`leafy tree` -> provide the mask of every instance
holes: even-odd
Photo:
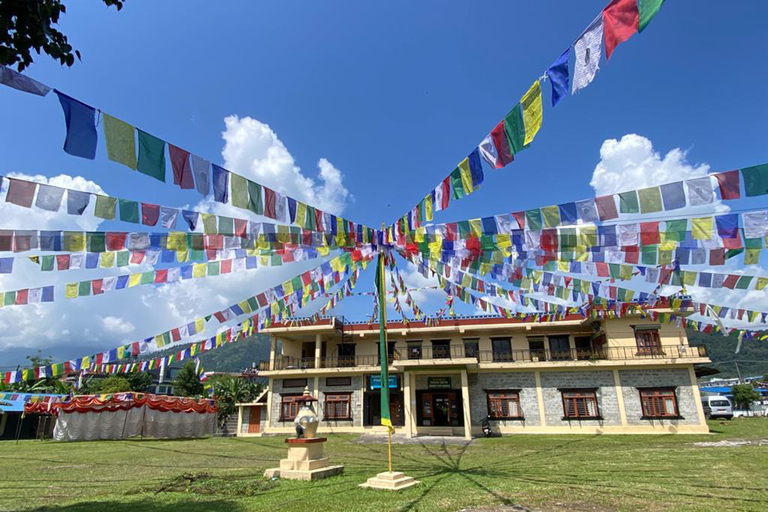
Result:
[[[50,365],[54,361],[50,355],[43,355],[41,350],[37,350],[37,354],[26,356],[26,358],[30,363],[30,365],[34,367]]]
[[[129,380],[123,377],[114,375],[98,381],[92,386],[92,392],[105,394],[131,391],[131,386]]]
[[[41,51],[58,61],[63,65],[72,66],[76,57],[80,61],[81,54],[69,44],[67,36],[55,28],[61,15],[66,13],[66,7],[61,0],[0,0],[0,64],[10,66],[16,64],[19,71],[23,70],[33,62],[32,49],[39,55]],[[122,9],[125,0],[102,0],[107,7],[115,6],[118,11]]]
[[[204,386],[196,373],[194,361],[187,361],[177,375],[173,382],[174,394],[181,396],[198,396],[203,394],[204,390]]]
[[[218,412],[218,420],[220,425],[225,424],[229,417],[237,412],[237,403],[248,402],[255,400],[259,395],[263,388],[262,384],[230,376],[223,376],[215,379],[212,384],[213,388],[213,393],[216,400]]]
[[[752,402],[756,401],[761,399],[761,395],[749,384],[740,384],[732,387],[733,398],[738,407],[744,409],[749,409]]]
[[[140,392],[144,393],[148,392],[149,388],[152,384],[152,377],[149,373],[145,372],[136,372],[128,374],[126,378],[129,382],[131,391]]]

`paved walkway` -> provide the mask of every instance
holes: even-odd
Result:
[[[462,446],[471,443],[471,440],[467,440],[462,437],[454,436],[419,436],[411,438],[401,434],[396,434],[391,437],[394,444],[416,444],[457,445]],[[387,443],[387,434],[362,434],[353,442],[362,443]]]

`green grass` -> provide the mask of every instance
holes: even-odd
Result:
[[[696,447],[693,442],[732,439],[768,439],[768,419],[754,418],[710,423],[712,436],[556,436],[524,435],[478,440],[467,446],[431,444],[394,445],[395,467],[422,481],[420,486],[398,493],[360,489],[356,486],[386,467],[386,444],[355,444],[356,435],[334,435],[325,446],[332,462],[345,464],[344,475],[316,482],[266,481],[261,477],[264,468],[273,467],[287,453],[282,437],[158,441],[144,440],[68,443],[29,441],[0,443],[0,510],[48,510],[117,512],[139,510],[196,512],[214,510],[228,512],[253,511],[457,511],[465,507],[515,503],[537,510],[678,510],[768,510],[768,446]]]

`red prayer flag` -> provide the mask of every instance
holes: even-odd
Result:
[[[127,233],[123,232],[106,232],[106,246],[109,251],[119,251],[125,249],[125,242],[127,237]]]
[[[131,252],[130,263],[133,264],[139,264],[143,261],[145,256],[143,252],[136,251],[132,251],[134,252]]]
[[[640,225],[640,233],[641,245],[646,246],[652,245],[656,245],[660,243],[660,237],[658,228],[659,226],[659,222],[641,222]]]
[[[451,192],[450,187],[450,175],[443,180],[441,184],[442,188],[442,193],[441,210],[447,209],[449,205]]]
[[[68,270],[70,266],[70,255],[66,254],[64,255],[56,255],[57,267],[58,270]]]
[[[597,208],[600,220],[605,221],[618,218],[618,212],[616,207],[616,203],[614,195],[608,195],[595,198]]]
[[[168,269],[163,269],[155,271],[155,278],[154,282],[157,283],[167,283],[168,273]]]
[[[738,170],[731,171],[714,174],[718,182],[722,200],[731,200],[740,198],[739,174]]]
[[[180,341],[181,339],[181,337],[180,332],[178,328],[175,328],[171,330],[171,336],[173,341],[176,342]]]
[[[33,182],[19,180],[12,178],[8,178],[9,182],[9,185],[6,197],[6,201],[17,205],[29,208],[31,207],[37,184]]]
[[[720,248],[716,249],[710,250],[710,265],[725,265],[725,249]]]
[[[319,231],[324,231],[323,222],[323,212],[319,209],[315,208],[315,222],[316,230]]]
[[[23,305],[28,303],[28,289],[22,289],[24,290],[19,290],[16,292],[15,303],[17,305]]]
[[[616,46],[621,43],[629,39],[639,28],[639,12],[637,4],[638,0],[613,0],[603,11],[603,27],[605,44],[606,58],[610,58]]]
[[[519,211],[521,212],[516,212],[512,213],[513,216],[518,225],[518,229],[524,229],[525,227],[525,212],[523,211]]]
[[[276,219],[276,196],[274,191],[268,187],[264,186],[263,188],[264,192],[264,215],[272,219]]]
[[[178,185],[183,189],[191,189],[195,186],[192,172],[190,167],[189,152],[179,148],[169,143],[168,147],[174,179],[174,184]]]
[[[247,238],[247,220],[241,219],[234,219],[234,232],[235,236],[243,238]]]
[[[723,283],[723,286],[730,289],[734,289],[739,278],[739,276],[738,275],[728,274]]]
[[[152,226],[156,226],[159,216],[159,205],[144,203],[142,203],[142,223],[145,225]]]
[[[609,277],[610,275],[609,266],[607,263],[603,262],[595,262],[597,273],[599,277]]]
[[[635,246],[622,247],[625,254],[625,263],[630,264],[637,264],[639,261],[639,247]]]
[[[103,279],[96,279],[91,282],[93,295],[96,295],[104,293],[103,290]]]
[[[510,150],[505,131],[504,121],[502,119],[491,132],[491,137],[497,152],[497,158],[495,167],[498,169],[503,167],[514,161],[514,157]]]
[[[233,260],[230,259],[226,260],[222,260],[220,264],[220,273],[222,274],[231,273],[232,269],[232,261]]]

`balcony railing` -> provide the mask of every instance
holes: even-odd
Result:
[[[680,359],[693,359],[707,356],[706,347],[668,345],[650,349],[639,349],[635,347],[607,347],[591,349],[576,349],[554,350],[546,349],[499,351],[477,351],[473,347],[449,346],[410,348],[402,352],[395,351],[389,362],[395,364],[421,360],[461,360],[471,359],[479,363],[512,363],[619,360]],[[364,356],[340,356],[320,358],[320,368],[340,368],[370,366],[379,366],[379,359],[377,355]],[[273,370],[308,369],[315,368],[315,358],[297,358],[278,356],[275,360]],[[269,361],[262,361],[259,366],[260,371],[269,371]]]

